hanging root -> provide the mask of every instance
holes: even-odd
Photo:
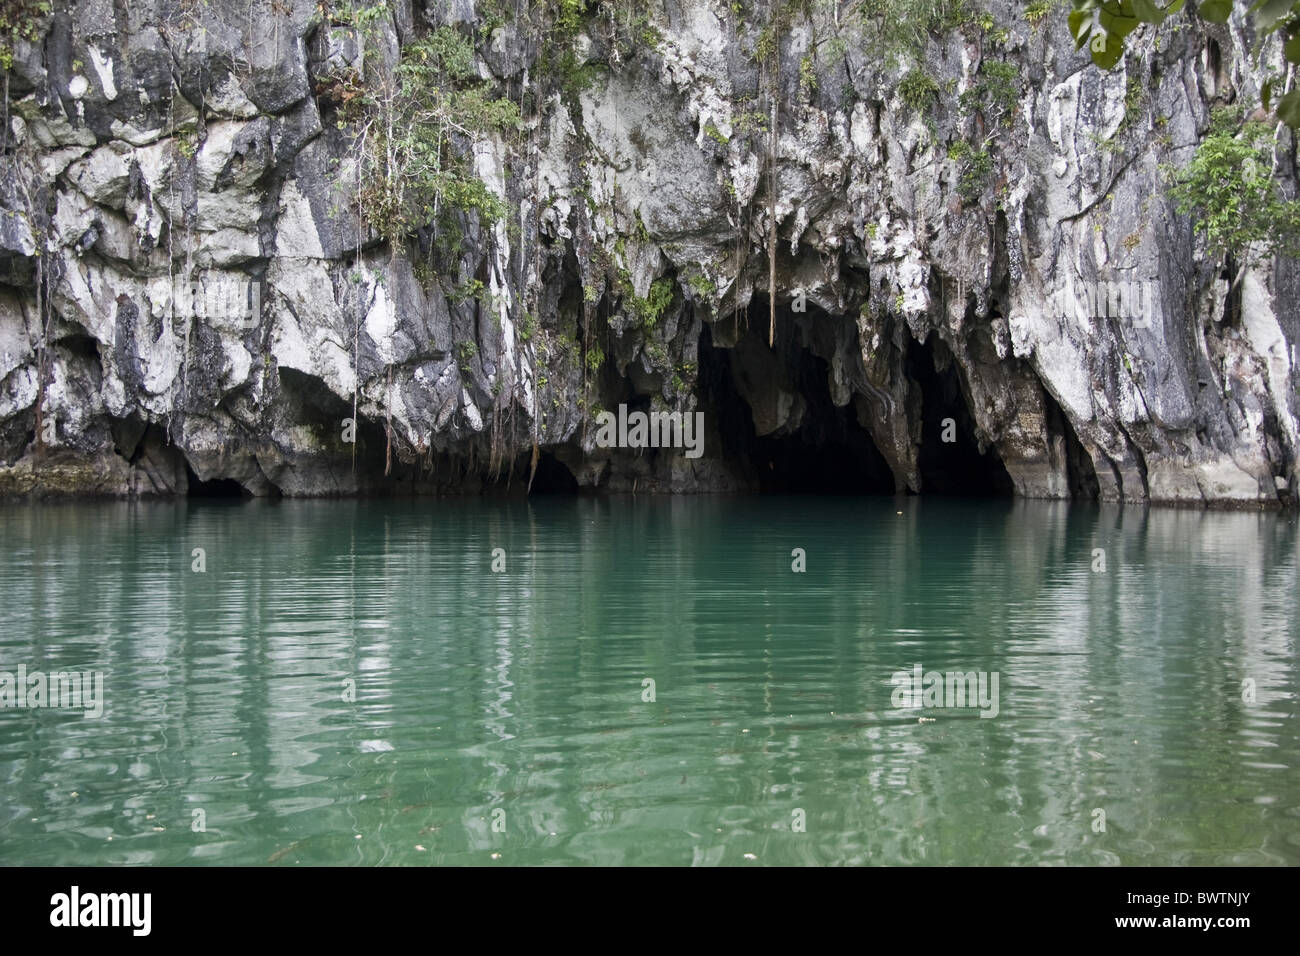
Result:
[[[527,490],[530,494],[540,455],[540,450],[535,438],[532,445],[532,450],[529,479]]]

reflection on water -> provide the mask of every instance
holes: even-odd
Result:
[[[1300,746],[1297,724],[1295,516],[923,499],[694,498],[606,500],[113,504],[0,507],[0,670],[101,670],[107,704],[99,721],[60,709],[0,709],[0,861],[7,864],[588,863],[850,863],[1295,864],[1300,862]],[[914,667],[999,674],[999,714],[894,708],[891,674]],[[807,572],[792,573],[793,549],[805,549]],[[504,549],[505,572],[492,573],[492,549]],[[194,548],[203,548],[206,572],[193,572]]]

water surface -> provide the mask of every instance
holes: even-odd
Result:
[[[0,709],[0,864],[1206,864],[1300,864],[1300,740],[1296,719],[1296,516],[988,501],[713,497],[488,501],[163,503],[0,506],[0,669],[102,671],[105,711],[97,721],[70,709]],[[894,673],[923,669],[999,674],[998,711],[895,708]],[[795,548],[806,552],[806,573],[792,572]],[[203,548],[207,570],[194,572],[194,548]]]

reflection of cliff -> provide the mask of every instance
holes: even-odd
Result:
[[[471,3],[392,2],[366,38],[345,23],[321,24],[316,0],[203,3],[179,14],[166,4],[135,2],[110,34],[92,0],[78,0],[41,22],[42,43],[18,45],[9,81],[15,125],[0,185],[0,492],[141,494],[232,491],[303,496],[365,492],[521,490],[537,449],[545,455],[541,487],[696,491],[804,487],[816,472],[849,491],[1011,489],[1023,496],[1268,503],[1296,490],[1294,266],[1266,264],[1244,278],[1241,312],[1224,309],[1218,276],[1164,196],[1158,164],[1185,162],[1207,119],[1210,93],[1186,84],[1209,41],[1195,29],[1160,28],[1159,53],[1131,52],[1122,68],[1103,75],[1068,40],[1062,12],[1031,26],[1018,3],[986,0],[990,19],[923,36],[918,59],[886,55],[873,23],[820,8],[786,17],[776,34],[717,0],[638,4],[635,37],[604,3],[586,4],[588,18],[555,30],[542,3],[491,21]],[[473,72],[523,110],[524,134],[458,143],[482,183],[508,210],[496,226],[466,216],[391,244],[356,221],[356,130],[338,95],[340,70],[372,94],[391,78],[401,50],[438,27],[475,40]],[[702,460],[595,447],[592,413],[621,404],[707,413],[711,429]],[[250,290],[256,317],[172,307],[175,280]],[[1214,96],[1255,95],[1254,63],[1226,32]],[[1156,318],[1094,290],[1141,289]],[[957,423],[956,454],[935,436],[945,417]],[[775,346],[768,348],[769,292],[776,293]],[[778,245],[769,277],[769,234],[774,224]],[[775,148],[765,125],[777,100]]]
[[[468,862],[500,851],[509,862],[730,862],[739,851],[804,862],[1294,862],[1277,840],[1295,803],[1295,527],[1270,515],[919,498],[899,512],[890,500],[683,498],[430,504],[288,502],[246,505],[45,507],[0,511],[0,579],[7,581],[0,662],[103,670],[107,705],[102,722],[48,713],[0,713],[0,754],[6,859],[47,863],[74,850],[82,860],[221,863]],[[894,710],[890,674],[919,662],[928,668],[999,672],[998,717]],[[190,548],[206,547],[207,572],[189,571]],[[1107,811],[1108,836],[1091,831],[1093,808]],[[806,549],[807,572],[789,570],[793,546]],[[207,833],[189,831],[192,810],[206,810]],[[807,833],[790,831],[792,808],[806,811]],[[1258,687],[1255,705],[1241,701],[1244,679]],[[492,548],[505,551],[505,571],[491,571]],[[1092,571],[1094,548],[1106,550],[1106,571]],[[655,679],[657,700],[643,701],[644,678]],[[495,809],[506,810],[505,834],[492,828]]]

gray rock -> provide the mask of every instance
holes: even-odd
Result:
[[[1006,39],[975,28],[928,37],[921,60],[895,62],[871,26],[820,8],[782,32],[776,78],[752,55],[763,27],[716,0],[685,0],[635,27],[593,17],[573,44],[574,75],[557,75],[562,37],[513,18],[480,32],[488,11],[471,1],[399,6],[369,32],[320,19],[313,0],[219,0],[194,6],[77,0],[49,19],[42,43],[15,46],[11,146],[0,180],[0,493],[184,494],[190,481],[232,480],[252,494],[323,495],[525,488],[536,448],[583,486],[619,491],[736,491],[764,485],[757,449],[825,447],[833,421],[875,447],[888,488],[921,491],[936,485],[940,418],[952,417],[969,467],[1000,473],[1020,496],[1263,505],[1294,499],[1298,442],[1296,353],[1300,272],[1292,261],[1259,261],[1242,277],[1239,302],[1227,302],[1220,269],[1166,197],[1160,166],[1188,161],[1216,100],[1254,97],[1277,41],[1258,60],[1237,31],[1215,32],[1226,68],[1214,79],[1198,70],[1207,36],[1166,25],[1148,55],[1101,74],[1069,43],[1062,10],[1032,28],[1010,0],[987,4]],[[358,140],[343,116],[338,84],[392,84],[401,48],[438,26],[475,38],[478,75],[525,108],[525,132],[516,144],[492,137],[455,143],[508,212],[500,224],[452,214],[392,244],[358,218]],[[603,449],[594,443],[594,412],[625,404],[706,414],[705,454],[692,460],[672,449]],[[257,290],[255,316],[201,315],[174,308],[177,280]],[[992,60],[1009,62],[1018,80],[1014,101],[998,104],[980,89]],[[918,114],[897,92],[912,68],[935,80],[935,101]],[[36,313],[35,266],[41,245],[53,285]],[[57,423],[51,443],[33,439],[38,406]],[[768,135],[772,83],[780,99],[775,153]],[[769,293],[777,302],[776,348],[768,347]],[[1280,176],[1295,190],[1288,132]],[[987,175],[953,146],[987,155]],[[777,232],[774,279],[768,260],[771,227]]]

